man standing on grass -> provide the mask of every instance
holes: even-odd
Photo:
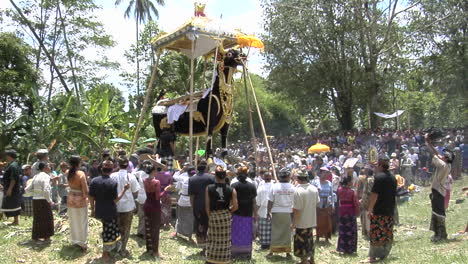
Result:
[[[190,177],[188,184],[188,195],[190,195],[190,204],[193,209],[194,221],[194,227],[196,234],[197,243],[198,247],[202,248],[201,255],[205,255],[208,227],[208,221],[209,221],[205,205],[205,197],[206,187],[211,184],[215,183],[213,175],[204,172],[206,171],[207,165],[206,161],[203,160],[198,163],[197,168],[198,173],[194,176]]]
[[[452,153],[448,151],[444,151],[443,156],[439,156],[438,151],[434,147],[430,138],[426,134],[426,141],[428,148],[429,152],[433,155],[432,162],[436,169],[434,174],[432,183],[431,187],[432,191],[430,195],[432,210],[430,229],[432,231],[434,231],[434,235],[431,239],[432,242],[437,242],[441,240],[447,239],[447,235],[445,221],[445,198],[446,192],[445,183],[448,176],[451,170],[451,165],[453,158]]]
[[[91,209],[91,215],[102,221],[103,230],[102,233],[103,247],[102,260],[105,262],[109,261],[110,257],[110,252],[113,250],[119,251],[121,246],[121,241],[120,232],[118,224],[118,217],[116,204],[122,197],[130,187],[128,183],[124,185],[120,195],[118,195],[117,187],[118,185],[116,181],[109,176],[112,172],[114,167],[112,159],[108,158],[103,161],[100,167],[102,176],[99,176],[92,179],[89,189],[89,194]]]
[[[134,211],[136,207],[134,199],[134,196],[137,196],[139,191],[139,186],[138,182],[133,174],[128,172],[128,168],[129,162],[126,156],[119,156],[118,161],[119,167],[119,171],[111,174],[111,178],[117,182],[117,189],[119,193],[123,191],[125,186],[128,184],[130,185],[130,192],[125,192],[124,196],[117,202],[118,220],[119,227],[121,236],[122,246],[120,253],[123,257],[130,257],[130,253],[127,251],[126,246],[129,238],[132,220]]]
[[[302,259],[300,263],[305,264],[309,263],[311,264],[315,263],[314,258],[314,243],[313,228],[316,227],[316,211],[320,200],[317,188],[313,185],[309,183],[307,173],[303,172],[299,172],[297,175],[297,180],[298,184],[295,189],[293,204],[293,228],[295,228],[294,243],[294,255]]]
[[[370,219],[370,241],[369,256],[367,260],[360,261],[362,263],[372,263],[385,258],[388,256],[391,250],[393,241],[393,234],[395,202],[397,183],[395,178],[389,171],[389,158],[385,155],[379,157],[376,170],[377,173],[374,178],[374,182],[369,199],[368,216]]]
[[[21,202],[22,198],[21,189],[21,181],[20,177],[21,173],[21,168],[16,160],[17,154],[15,150],[8,150],[5,152],[6,156],[6,160],[8,163],[8,165],[3,176],[3,180],[2,184],[4,189],[4,193],[3,202],[1,207],[1,211],[8,217],[13,217],[14,219],[11,225],[19,225],[19,217],[21,210]]]

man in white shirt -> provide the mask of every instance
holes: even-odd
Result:
[[[270,247],[271,237],[271,219],[267,218],[268,202],[268,197],[273,183],[271,181],[272,177],[270,171],[263,172],[263,177],[262,184],[260,184],[257,190],[256,204],[257,208],[258,222],[258,232],[261,248],[262,249],[267,249]]]
[[[317,220],[316,213],[317,206],[320,200],[317,189],[315,186],[308,183],[308,175],[304,172],[300,172],[296,175],[298,182],[298,184],[295,189],[293,205],[293,228],[295,228],[294,243],[294,256],[301,258],[301,263],[305,264],[308,263],[314,263],[314,254],[313,229],[316,225]]]
[[[120,194],[124,188],[125,184],[130,184],[130,188],[131,192],[126,191],[124,195],[117,203],[117,211],[119,215],[118,219],[121,236],[122,245],[120,253],[123,257],[127,257],[130,255],[126,248],[127,243],[129,238],[132,220],[134,211],[136,207],[134,199],[134,196],[137,196],[140,189],[139,184],[135,176],[127,171],[128,166],[129,162],[126,156],[120,156],[118,159],[119,168],[119,172],[112,173],[110,177],[117,182],[117,190]]]
[[[188,163],[186,169],[185,167],[186,172],[180,174],[177,180],[176,188],[179,192],[179,198],[177,204],[177,219],[175,228],[176,232],[171,234],[171,237],[175,237],[179,234],[187,237],[190,242],[194,242],[192,238],[194,217],[192,207],[190,201],[190,197],[188,193],[189,180],[192,176],[196,174],[196,169]]]
[[[291,229],[287,227],[291,226],[291,216],[293,203],[294,187],[290,182],[291,175],[289,168],[284,168],[278,173],[279,182],[274,184],[271,188],[268,198],[268,208],[267,217],[271,218],[272,228],[271,241],[270,248],[270,252],[267,256],[267,258],[271,258],[274,253],[286,253],[286,257],[290,259],[292,258],[291,253]]]

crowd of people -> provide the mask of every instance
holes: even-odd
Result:
[[[434,233],[433,242],[446,239],[445,212],[448,207],[452,180],[459,178],[468,164],[463,158],[466,154],[463,131],[449,130],[425,134],[421,131],[388,131],[345,132],[334,135],[281,137],[270,139],[275,163],[271,164],[263,144],[240,143],[232,144],[228,150],[220,150],[206,160],[198,156],[194,164],[172,155],[158,155],[150,146],[129,155],[123,150],[113,153],[109,150],[103,150],[100,156],[88,165],[78,156],[70,156],[67,162],[60,159],[57,167],[49,159],[48,149],[41,149],[36,152],[37,162],[20,166],[16,151],[7,149],[1,170],[2,212],[6,217],[13,217],[12,225],[19,225],[19,214],[33,217],[32,239],[38,243],[48,243],[54,234],[54,217],[53,210],[57,210],[57,217],[67,217],[70,228],[70,243],[86,252],[88,244],[88,215],[102,221],[102,259],[108,261],[115,252],[124,257],[132,255],[127,249],[134,215],[138,216],[136,235],[145,239],[147,252],[162,260],[164,252],[159,251],[160,228],[174,228],[171,237],[184,237],[201,248],[200,254],[206,257],[206,263],[228,263],[234,260],[252,260],[253,242],[258,239],[261,249],[267,251],[266,258],[270,258],[275,254],[285,254],[286,259],[299,258],[301,263],[315,263],[315,244],[322,239],[329,241],[333,233],[338,233],[336,254],[356,254],[358,241],[358,221],[360,222],[362,238],[370,242],[368,258],[362,262],[373,262],[386,258],[392,249],[393,227],[399,223],[397,199],[419,185],[431,184],[431,205],[432,210],[430,228]],[[331,146],[331,152],[308,153],[308,147],[318,142]],[[371,149],[376,149],[377,157],[370,155]],[[174,202],[176,209],[175,220],[172,213]]]

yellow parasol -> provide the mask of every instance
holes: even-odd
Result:
[[[319,143],[317,143],[309,148],[308,151],[309,154],[315,153],[326,152],[330,152],[330,147],[326,145]]]

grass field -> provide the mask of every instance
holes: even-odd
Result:
[[[409,201],[399,206],[401,226],[398,226],[395,235],[395,240],[390,257],[381,263],[468,263],[468,235],[453,235],[464,229],[468,221],[468,199],[459,204],[455,204],[456,199],[462,198],[461,188],[468,185],[468,175],[457,181],[453,184],[450,207],[447,213],[447,230],[450,240],[434,244],[429,241],[432,232],[428,230],[430,215],[429,187],[423,188],[421,192],[414,194]],[[101,245],[100,237],[101,227],[100,222],[90,218],[89,249],[87,253],[82,253],[78,248],[68,245],[68,227],[65,220],[62,225],[57,224],[59,217],[54,218],[58,229],[50,245],[36,245],[30,240],[32,219],[21,217],[19,227],[6,226],[5,223],[0,223],[0,263],[100,263]],[[170,239],[171,230],[162,230],[160,242],[160,251],[165,258],[163,261],[154,259],[145,253],[145,241],[135,236],[130,237],[128,249],[134,256],[130,259],[123,259],[116,256],[115,263],[149,263],[153,262],[168,263],[204,263],[204,258],[196,254],[201,251],[184,239]],[[321,243],[316,246],[316,263],[357,263],[368,255],[368,243],[359,237],[358,251],[356,255],[343,256],[332,253],[336,246],[337,237],[333,236],[330,244]],[[264,257],[268,252],[259,250],[259,246],[255,243],[253,260],[248,263],[295,263],[279,256],[269,260]],[[132,234],[136,234],[136,219],[134,217]]]

